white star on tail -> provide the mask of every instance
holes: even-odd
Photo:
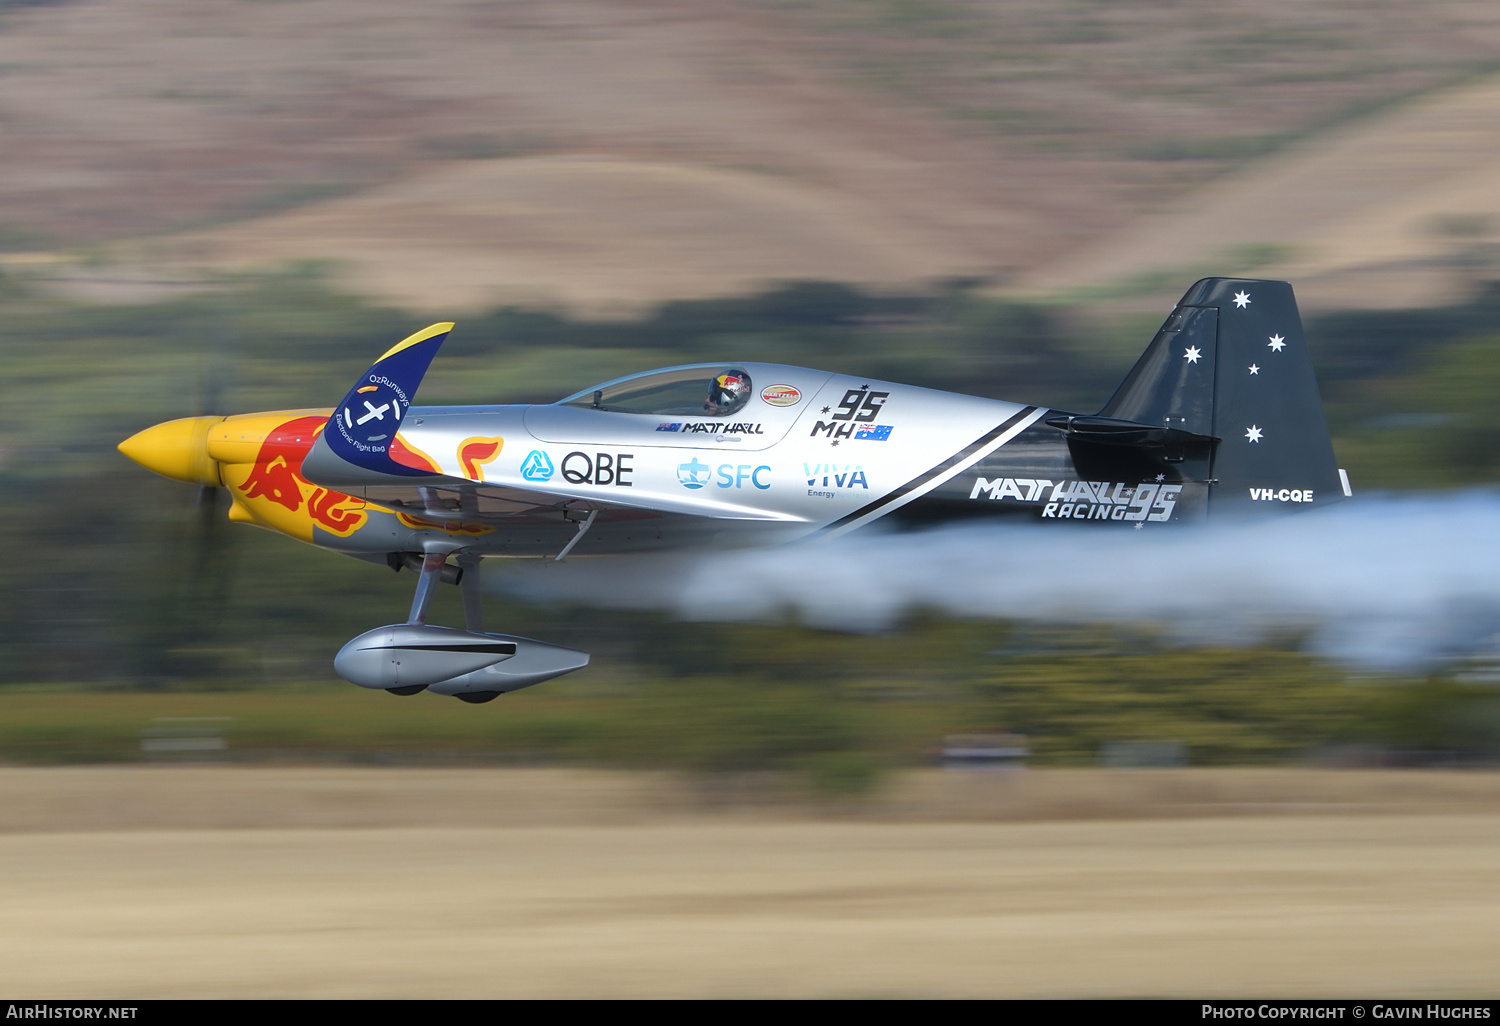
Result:
[[[1251,375],[1258,375],[1260,369],[1258,365],[1252,364],[1248,368]]]
[[[1285,344],[1284,337],[1278,334],[1270,337],[1267,345],[1275,352],[1279,352],[1284,348]]]
[[[1236,307],[1242,309],[1248,306],[1251,301],[1248,292],[1241,291],[1235,295],[1233,301]]]
[[[1189,347],[1185,352],[1184,356],[1189,362],[1195,364],[1201,358],[1201,351],[1196,347]]]
[[[1258,443],[1262,438],[1263,434],[1261,429],[1253,425],[1247,429],[1245,436],[1250,443]]]

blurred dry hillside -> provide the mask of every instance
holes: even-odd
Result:
[[[1500,64],[1500,8],[1476,0],[1198,3],[1187,0],[578,0],[400,3],[389,0],[0,0],[0,245],[13,265],[61,251],[131,269],[328,259],[356,289],[417,308],[475,308],[499,302],[558,302],[589,310],[631,310],[665,299],[750,290],[772,280],[811,278],[891,285],[958,276],[1053,290],[1158,271],[1180,292],[1179,268],[1331,275],[1330,299],[1390,303],[1390,289],[1359,286],[1368,263],[1383,283],[1401,266],[1422,271],[1418,300],[1443,293],[1489,258],[1500,192],[1484,175],[1500,137],[1500,101],[1482,77]]]

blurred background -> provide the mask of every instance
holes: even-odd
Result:
[[[821,631],[794,613],[750,623],[684,623],[673,613],[492,597],[490,624],[593,652],[589,670],[484,707],[367,695],[335,679],[330,656],[345,639],[406,609],[412,581],[224,521],[224,508],[129,464],[113,446],[145,425],[179,416],[328,405],[372,354],[436,318],[460,324],[422,390],[425,403],[549,401],[607,377],[674,363],[749,357],[1087,411],[1099,408],[1186,285],[1206,273],[1288,278],[1298,290],[1339,458],[1361,492],[1491,488],[1500,476],[1500,176],[1500,11],[1487,2],[1062,0],[572,0],[410,4],[383,0],[0,0],[0,343],[6,379],[1,417],[0,759],[29,762],[149,760],[160,724],[219,716],[222,758],[433,759],[787,773],[819,792],[861,793],[892,769],[935,764],[950,735],[1023,736],[1032,764],[1091,765],[1105,759],[1229,765],[1298,759],[1432,765],[1491,763],[1500,753],[1493,638],[1477,629],[1472,651],[1382,670],[1325,659],[1296,627],[1184,648],[1161,626],[1022,621],[918,607],[864,635]]]

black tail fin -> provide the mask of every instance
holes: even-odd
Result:
[[[1340,500],[1349,494],[1346,479],[1336,463],[1292,287],[1286,282],[1208,277],[1191,286],[1099,417],[1162,426],[1216,439],[1206,469],[1210,512],[1216,515],[1314,506]]]

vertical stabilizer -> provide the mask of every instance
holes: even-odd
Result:
[[[418,331],[387,351],[359,378],[327,422],[325,429],[303,462],[304,473],[324,484],[343,479],[339,468],[353,467],[386,475],[405,477],[431,476],[439,471],[423,456],[410,452],[398,434],[415,394],[436,353],[453,328],[453,322],[442,322]]]
[[[1216,439],[1208,471],[1210,513],[1217,515],[1312,507],[1345,497],[1292,288],[1286,282],[1209,277],[1190,288],[1100,416],[1176,428]]]

